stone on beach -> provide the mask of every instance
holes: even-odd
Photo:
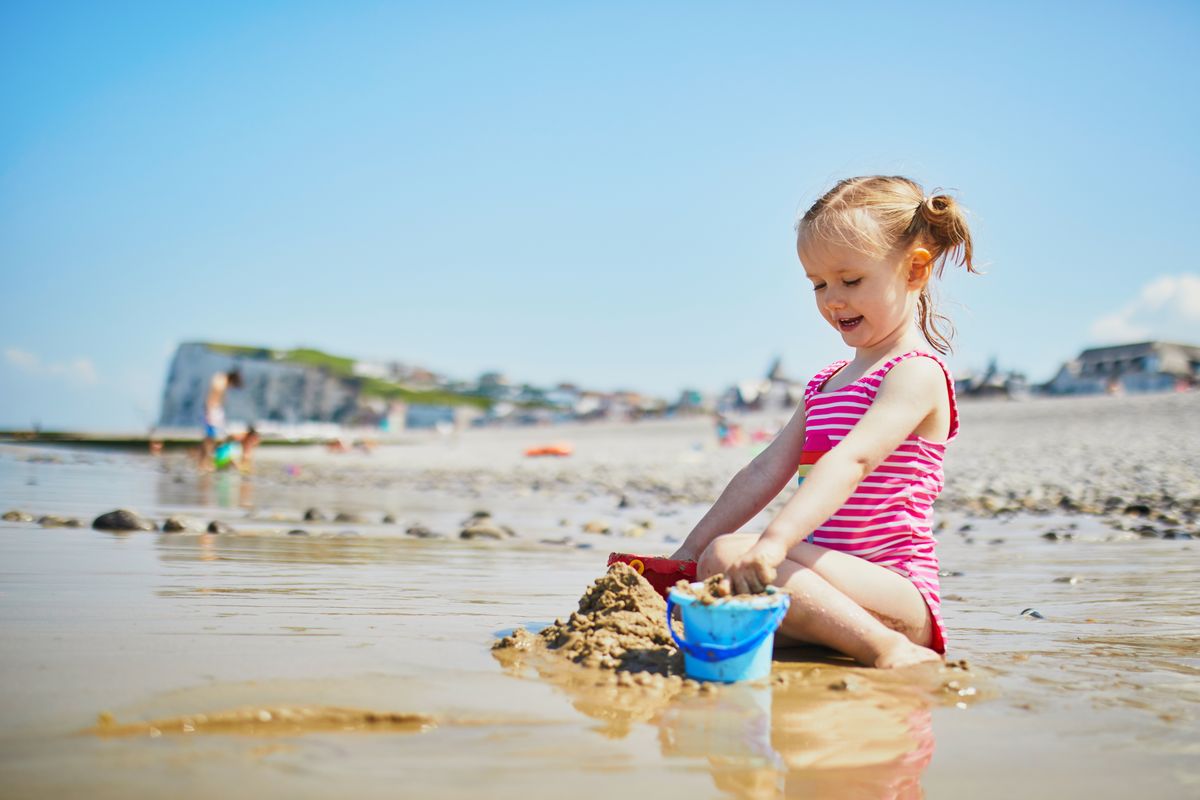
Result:
[[[92,523],[93,528],[99,530],[124,531],[154,531],[158,529],[155,523],[143,517],[136,512],[128,509],[118,509],[98,516]]]
[[[14,509],[4,513],[2,520],[10,522],[32,522],[35,518],[30,514],[23,511]]]
[[[461,530],[460,539],[487,539],[500,540],[516,536],[514,531],[506,526],[497,525],[488,517],[481,517]]]
[[[53,515],[44,515],[37,520],[38,524],[45,528],[77,528],[82,527],[82,523],[77,518],[70,518]]]
[[[165,520],[162,526],[162,531],[168,533],[203,532],[206,527],[198,521],[189,517],[176,515],[169,517]]]
[[[205,532],[212,534],[229,534],[234,533],[234,529],[228,524],[219,520],[212,520],[208,525]]]

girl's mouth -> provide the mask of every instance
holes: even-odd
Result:
[[[839,318],[837,321],[838,327],[843,331],[853,330],[863,319],[862,315],[850,318]]]

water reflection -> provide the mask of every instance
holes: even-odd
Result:
[[[640,723],[656,727],[663,757],[705,764],[718,791],[740,800],[782,797],[881,798],[904,800],[923,797],[920,777],[931,761],[934,745],[931,710],[943,677],[940,673],[919,685],[830,662],[775,662],[773,683],[722,686],[715,691],[696,691],[674,686],[615,686],[610,676],[563,662],[547,654],[500,650],[494,654],[510,675],[520,677],[531,672],[567,694],[576,709],[601,723],[596,731],[609,738],[624,738]]]
[[[161,507],[171,507],[242,508],[247,509],[255,507],[255,477],[233,471],[211,472],[201,472],[179,465],[165,465],[158,473],[156,482],[157,504]]]
[[[735,797],[753,799],[779,796],[786,787],[787,766],[783,756],[774,744],[772,731],[773,689],[769,686],[730,686],[714,695],[681,697],[664,708],[654,721],[659,730],[660,747],[665,758],[706,759],[716,787]]]

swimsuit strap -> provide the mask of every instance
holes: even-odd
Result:
[[[926,351],[914,350],[902,354],[891,359],[874,372],[882,378],[897,364],[912,357],[921,357],[928,358],[936,362],[941,369],[946,381],[949,402],[950,418],[949,434],[947,440],[947,444],[957,436],[959,425],[959,421],[953,379],[947,366],[943,359],[936,355]]]
[[[847,360],[838,360],[829,365],[816,374],[808,383],[805,390],[804,397],[806,402],[819,392],[822,387],[829,379],[834,374],[849,363]]]

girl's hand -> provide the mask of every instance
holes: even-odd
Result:
[[[726,570],[726,579],[732,594],[752,594],[761,593],[766,587],[774,582],[777,576],[777,568],[785,558],[787,550],[783,545],[772,540],[760,539],[753,547]]]

